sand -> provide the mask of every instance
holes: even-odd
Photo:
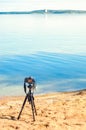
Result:
[[[35,96],[35,101],[37,112],[36,120],[34,123],[33,121],[31,107],[31,106],[27,101],[26,103],[20,118],[21,119],[17,120],[18,115],[22,105],[24,98],[25,97],[8,97],[0,98],[0,130],[86,130],[86,90],[81,90],[83,91],[69,92],[63,92],[53,93]]]

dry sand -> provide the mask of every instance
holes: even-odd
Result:
[[[21,108],[24,98],[25,97],[9,97],[1,98],[0,101],[0,130],[39,130],[86,130],[86,90],[82,90],[84,91],[71,92],[48,94],[43,95],[35,96],[35,105],[36,103],[37,113],[36,120],[37,121],[33,122],[32,117],[31,107],[29,103],[27,101],[26,103],[21,116],[20,120],[17,120],[17,117]]]

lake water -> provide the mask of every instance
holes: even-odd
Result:
[[[71,91],[75,90],[84,89],[86,88],[86,14],[61,14],[63,15],[57,14],[31,14],[27,15],[0,15],[0,96],[17,95],[24,95],[23,88],[23,82],[25,77],[32,76],[34,77],[37,83],[37,88],[35,93],[39,94],[44,93],[62,91]]]

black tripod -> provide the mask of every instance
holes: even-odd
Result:
[[[35,115],[37,115],[37,113],[34,101],[33,93],[31,91],[31,87],[29,87],[29,90],[28,95],[27,93],[23,103],[19,114],[17,119],[19,120],[23,109],[27,99],[28,99],[28,101],[31,105],[33,118],[33,121],[35,121]]]

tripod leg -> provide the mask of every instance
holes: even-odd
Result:
[[[36,107],[35,106],[35,102],[33,100],[34,109],[36,116],[37,114]]]
[[[19,120],[20,117],[25,104],[28,97],[28,93],[25,98],[21,109],[19,114],[17,118]]]
[[[33,117],[33,121],[35,121],[35,117],[34,108],[34,101],[32,96],[31,99],[31,105]]]

